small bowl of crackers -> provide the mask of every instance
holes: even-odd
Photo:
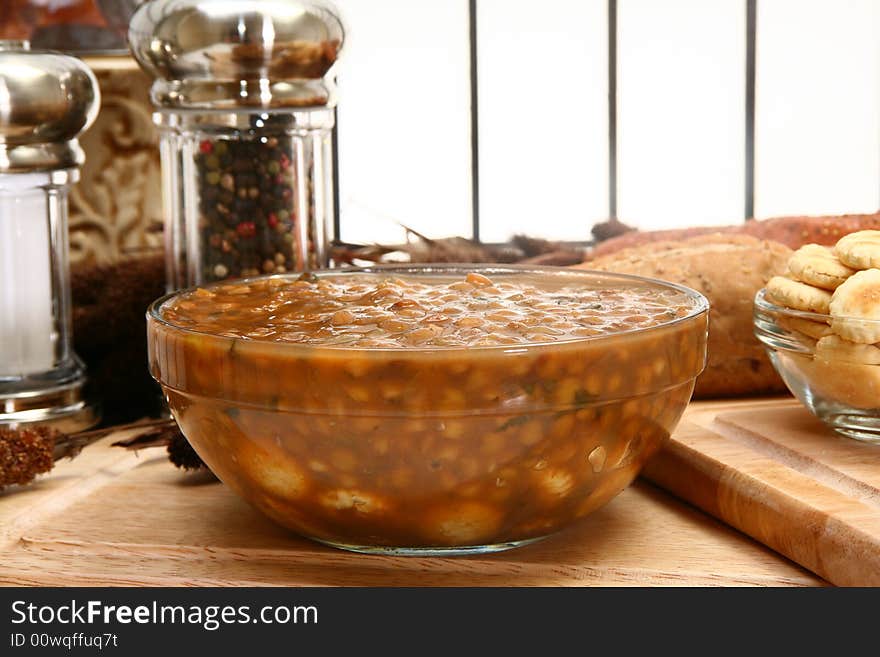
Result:
[[[816,416],[840,434],[859,440],[880,443],[880,230],[865,230],[843,236],[833,248],[809,243],[791,254],[785,276],[774,276],[756,296],[754,311],[755,335],[766,348],[772,363],[791,392]]]

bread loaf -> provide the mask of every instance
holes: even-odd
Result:
[[[809,243],[832,245],[842,236],[855,231],[869,229],[880,228],[880,213],[833,216],[800,216],[782,217],[764,220],[754,220],[735,225],[719,227],[700,227],[668,230],[646,231],[633,231],[600,243],[589,253],[588,258],[599,258],[619,251],[623,249],[654,242],[686,239],[695,236],[718,233],[750,235],[759,239],[776,241],[795,249]]]
[[[785,245],[741,234],[716,233],[682,240],[656,242],[630,248],[576,266],[580,268],[632,274],[662,279],[687,286],[703,293],[711,303],[707,368],[697,381],[694,396],[700,398],[782,392],[785,388],[753,334],[753,302],[755,294],[774,275],[783,273],[792,251]]]

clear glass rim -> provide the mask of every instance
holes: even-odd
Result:
[[[352,268],[322,269],[307,272],[319,276],[344,276],[352,274],[377,274],[388,273],[424,275],[447,275],[474,272],[486,275],[535,273],[544,275],[582,277],[588,280],[602,279],[681,292],[693,302],[693,308],[685,315],[651,326],[556,341],[526,343],[510,345],[427,347],[357,347],[338,345],[307,344],[256,339],[234,338],[177,325],[163,317],[161,311],[164,304],[177,297],[191,293],[200,288],[205,289],[231,284],[246,284],[257,281],[281,278],[296,280],[303,272],[245,278],[186,288],[166,294],[150,304],[147,313],[149,319],[172,331],[224,341],[243,340],[256,344],[270,345],[291,353],[304,352],[331,352],[405,354],[443,353],[447,355],[457,352],[480,353],[498,352],[521,353],[525,350],[548,348],[581,343],[589,344],[619,337],[646,333],[676,326],[708,313],[710,306],[708,299],[701,293],[685,286],[654,278],[592,270],[561,267],[507,264],[465,263],[425,263],[421,264],[387,264]]]
[[[415,417],[428,421],[438,421],[500,417],[504,418],[526,415],[547,415],[593,409],[670,394],[693,382],[703,370],[696,373],[681,377],[664,385],[630,393],[599,396],[582,403],[573,402],[563,403],[532,401],[501,408],[490,406],[475,406],[466,408],[443,410],[427,410],[416,412],[408,410],[378,410],[371,406],[349,405],[343,413],[350,418],[380,420],[411,419]],[[291,405],[269,407],[264,400],[234,398],[225,393],[212,395],[192,391],[187,388],[168,383],[154,376],[157,382],[166,392],[170,390],[191,400],[196,399],[198,403],[220,403],[242,410],[273,413],[281,415],[287,414],[314,418],[331,419],[339,417],[339,411],[330,407],[306,408]]]

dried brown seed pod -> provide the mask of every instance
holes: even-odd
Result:
[[[37,475],[49,472],[57,461],[63,458],[73,458],[86,446],[113,433],[126,430],[137,430],[132,437],[113,443],[113,445],[134,449],[155,446],[165,446],[170,460],[175,466],[187,470],[208,469],[186,440],[173,418],[139,422],[72,434],[67,434],[48,426],[38,426],[16,429],[0,428],[0,490],[7,486],[29,484]]]

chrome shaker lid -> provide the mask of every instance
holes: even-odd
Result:
[[[100,93],[96,78],[87,65],[75,57],[48,51],[31,51],[27,41],[0,41],[0,173],[34,172],[76,167],[84,162],[84,154],[76,138],[93,123],[99,111]]]
[[[330,107],[335,105],[335,65],[343,45],[345,30],[338,13],[329,3],[322,0],[155,0],[140,5],[129,24],[129,42],[132,53],[143,69],[153,77],[152,100],[158,109],[183,109],[222,110]]]

